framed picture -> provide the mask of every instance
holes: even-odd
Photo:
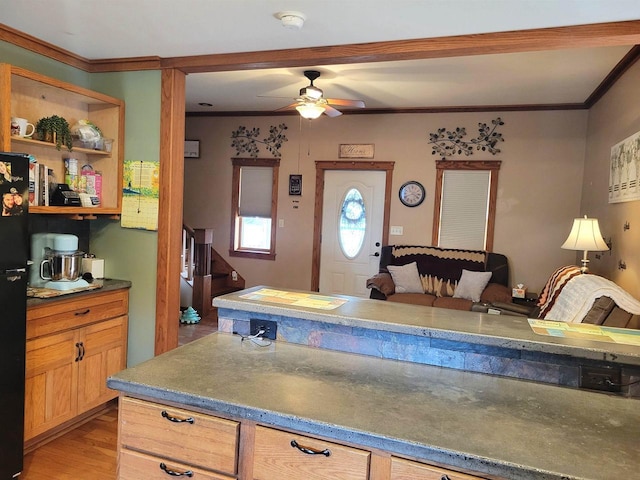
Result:
[[[374,144],[339,144],[339,158],[351,158],[374,159]]]
[[[200,145],[199,147],[200,141],[198,140],[185,140],[184,145],[184,158],[200,158]]]
[[[302,193],[302,175],[298,174],[293,174],[289,176],[289,195],[293,195],[300,196]]]

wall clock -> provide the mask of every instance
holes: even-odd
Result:
[[[422,184],[416,181],[408,181],[401,186],[399,192],[399,197],[401,202],[406,206],[411,207],[415,207],[419,205],[424,201],[426,194],[425,189]]]

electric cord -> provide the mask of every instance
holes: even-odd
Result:
[[[241,338],[241,342],[248,340],[254,344],[261,347],[267,347],[271,345],[271,340],[266,339],[262,337],[266,332],[263,328],[256,333],[252,335],[243,335],[236,332],[232,333],[238,334]]]

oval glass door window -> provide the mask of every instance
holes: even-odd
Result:
[[[338,231],[338,235],[340,247],[343,253],[347,258],[352,259],[356,257],[361,251],[363,246],[366,233],[366,214],[363,196],[356,188],[351,188],[346,194],[341,206]]]

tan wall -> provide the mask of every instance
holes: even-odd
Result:
[[[592,262],[592,271],[612,280],[636,297],[640,299],[640,257],[638,253],[640,246],[640,201],[612,204],[608,203],[609,170],[611,147],[640,130],[640,62],[637,62],[590,111],[588,125],[588,136],[583,189],[583,203],[581,213],[598,218],[604,238],[612,238],[613,246],[612,251],[601,254],[601,264],[593,263],[594,253],[588,255]],[[626,270],[618,270],[618,260],[623,260],[627,266]],[[627,220],[631,228],[625,232],[622,227]]]
[[[342,143],[375,143],[375,161],[395,161],[391,208],[391,225],[404,227],[404,236],[390,236],[390,243],[430,244],[433,215],[433,194],[435,183],[435,157],[428,142],[429,133],[441,128],[466,127],[468,140],[477,136],[477,124],[501,116],[506,123],[500,129],[506,141],[500,145],[502,152],[496,156],[480,152],[466,158],[473,160],[501,160],[494,251],[507,255],[510,261],[512,283],[524,283],[533,291],[539,291],[551,272],[558,266],[575,263],[575,253],[559,249],[569,232],[572,219],[580,214],[581,193],[588,112],[584,111],[560,111],[553,112],[363,115],[346,115],[335,118],[322,117],[316,121],[300,123],[298,116],[217,118],[187,117],[185,138],[201,140],[201,159],[185,159],[185,222],[193,227],[214,227],[214,247],[245,277],[248,286],[262,284],[280,287],[306,289],[310,288],[315,176],[315,160],[338,160],[338,145]],[[276,262],[228,257],[230,221],[231,175],[231,158],[236,152],[231,147],[231,132],[241,126],[262,128],[260,138],[265,138],[270,125],[286,122],[289,141],[282,148],[278,217],[285,225],[277,230],[277,257]],[[427,200],[417,208],[405,208],[398,200],[397,192],[401,184],[410,179],[419,180],[427,188]],[[303,196],[288,197],[288,176],[293,173],[303,174]],[[293,198],[301,200],[298,209],[294,209]]]

